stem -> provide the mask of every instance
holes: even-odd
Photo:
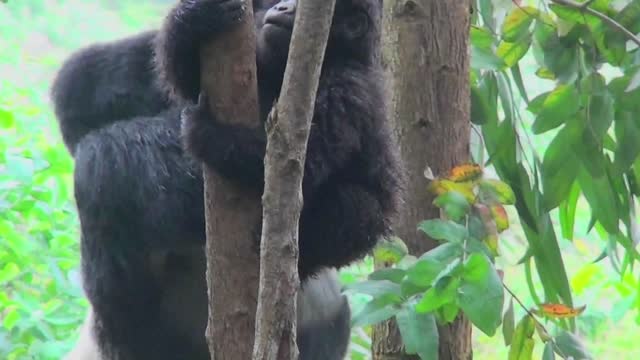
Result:
[[[595,0],[590,0],[583,3],[579,3],[572,0],[551,0],[551,2],[564,6],[579,10],[585,13],[589,14],[598,18],[608,25],[614,30],[618,31],[624,35],[630,40],[639,46],[640,46],[640,38],[639,38],[619,23],[605,14],[591,8],[588,6]]]

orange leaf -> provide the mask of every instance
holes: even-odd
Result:
[[[500,233],[509,228],[509,219],[505,209],[502,205],[495,205],[490,207],[491,213],[497,227],[497,231]]]
[[[483,170],[479,165],[470,163],[458,166],[457,166],[450,170],[449,174],[447,178],[455,182],[459,182],[472,181],[476,180],[482,176]]]
[[[573,308],[563,304],[558,304],[546,303],[539,305],[541,313],[544,315],[555,318],[566,318],[575,317],[579,315],[586,309],[586,304],[578,308]]]

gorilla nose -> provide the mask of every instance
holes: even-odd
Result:
[[[295,13],[296,7],[296,2],[294,1],[283,1],[278,4],[274,6],[275,10],[282,13],[287,14],[291,14]]]

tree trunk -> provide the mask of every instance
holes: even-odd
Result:
[[[268,121],[268,139],[265,163],[265,186],[263,198],[263,229],[261,245],[261,264],[259,298],[257,311],[256,336],[253,360],[291,360],[299,358],[296,343],[296,295],[300,284],[298,276],[298,227],[302,202],[302,184],[307,144],[321,68],[334,10],[335,0],[299,0],[297,7],[294,28],[280,97]]]
[[[229,181],[205,166],[204,171],[206,232],[207,282],[209,297],[209,314],[206,335],[212,359],[237,360],[251,359],[254,337],[255,313],[258,288],[259,258],[256,254],[252,233],[261,220],[260,192],[252,192]],[[202,87],[208,92],[211,111],[226,120],[245,126],[262,126],[259,119],[255,56],[255,32],[252,7],[248,6],[242,23],[232,31],[214,40],[201,50]]]
[[[469,161],[469,117],[470,113],[469,74],[469,0],[388,0],[384,3],[383,28],[383,60],[389,73],[392,85],[391,118],[395,120],[395,127],[407,173],[407,201],[395,229],[396,234],[406,242],[412,254],[421,254],[438,245],[417,231],[417,224],[422,220],[439,217],[439,210],[432,205],[432,196],[426,192],[427,180],[424,176],[425,167],[430,167],[436,177],[457,165]],[[459,359],[472,359],[471,338],[471,326],[465,318],[458,318],[453,325],[440,327],[440,360]],[[404,354],[398,328],[394,320],[375,326],[373,337],[373,357],[380,360],[415,359],[419,357]]]

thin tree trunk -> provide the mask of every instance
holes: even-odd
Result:
[[[263,198],[263,229],[261,245],[261,267],[254,353],[253,360],[296,360],[299,354],[296,344],[296,295],[300,284],[298,276],[298,224],[303,201],[301,184],[303,178],[307,144],[321,68],[334,10],[335,0],[298,0],[295,23],[280,97],[268,122],[268,139],[265,163],[265,186]]]
[[[426,192],[427,180],[423,175],[426,167],[430,167],[436,176],[442,174],[454,166],[469,161],[469,123],[470,99],[468,79],[469,67],[468,37],[469,33],[469,0],[386,0],[384,5],[383,28],[383,59],[393,84],[392,99],[390,109],[407,171],[408,182],[406,203],[395,229],[396,234],[406,242],[412,254],[422,254],[437,245],[417,231],[417,224],[422,220],[439,217],[438,209],[432,206],[432,197]],[[466,360],[472,358],[471,339],[471,327],[467,320],[459,317],[453,325],[440,327],[440,360],[459,359]],[[373,350],[374,360],[418,359],[404,354],[398,329],[393,320],[374,327]]]
[[[207,268],[207,283],[209,295],[209,314],[206,335],[212,359],[237,360],[251,359],[254,336],[255,315],[258,287],[259,259],[256,255],[252,232],[261,219],[260,193],[250,191],[231,182],[205,166],[204,170]],[[203,87],[208,93],[211,111],[225,120],[245,126],[262,126],[259,120],[255,56],[255,33],[252,7],[248,6],[241,25],[223,36],[215,39],[201,50],[201,76]]]

